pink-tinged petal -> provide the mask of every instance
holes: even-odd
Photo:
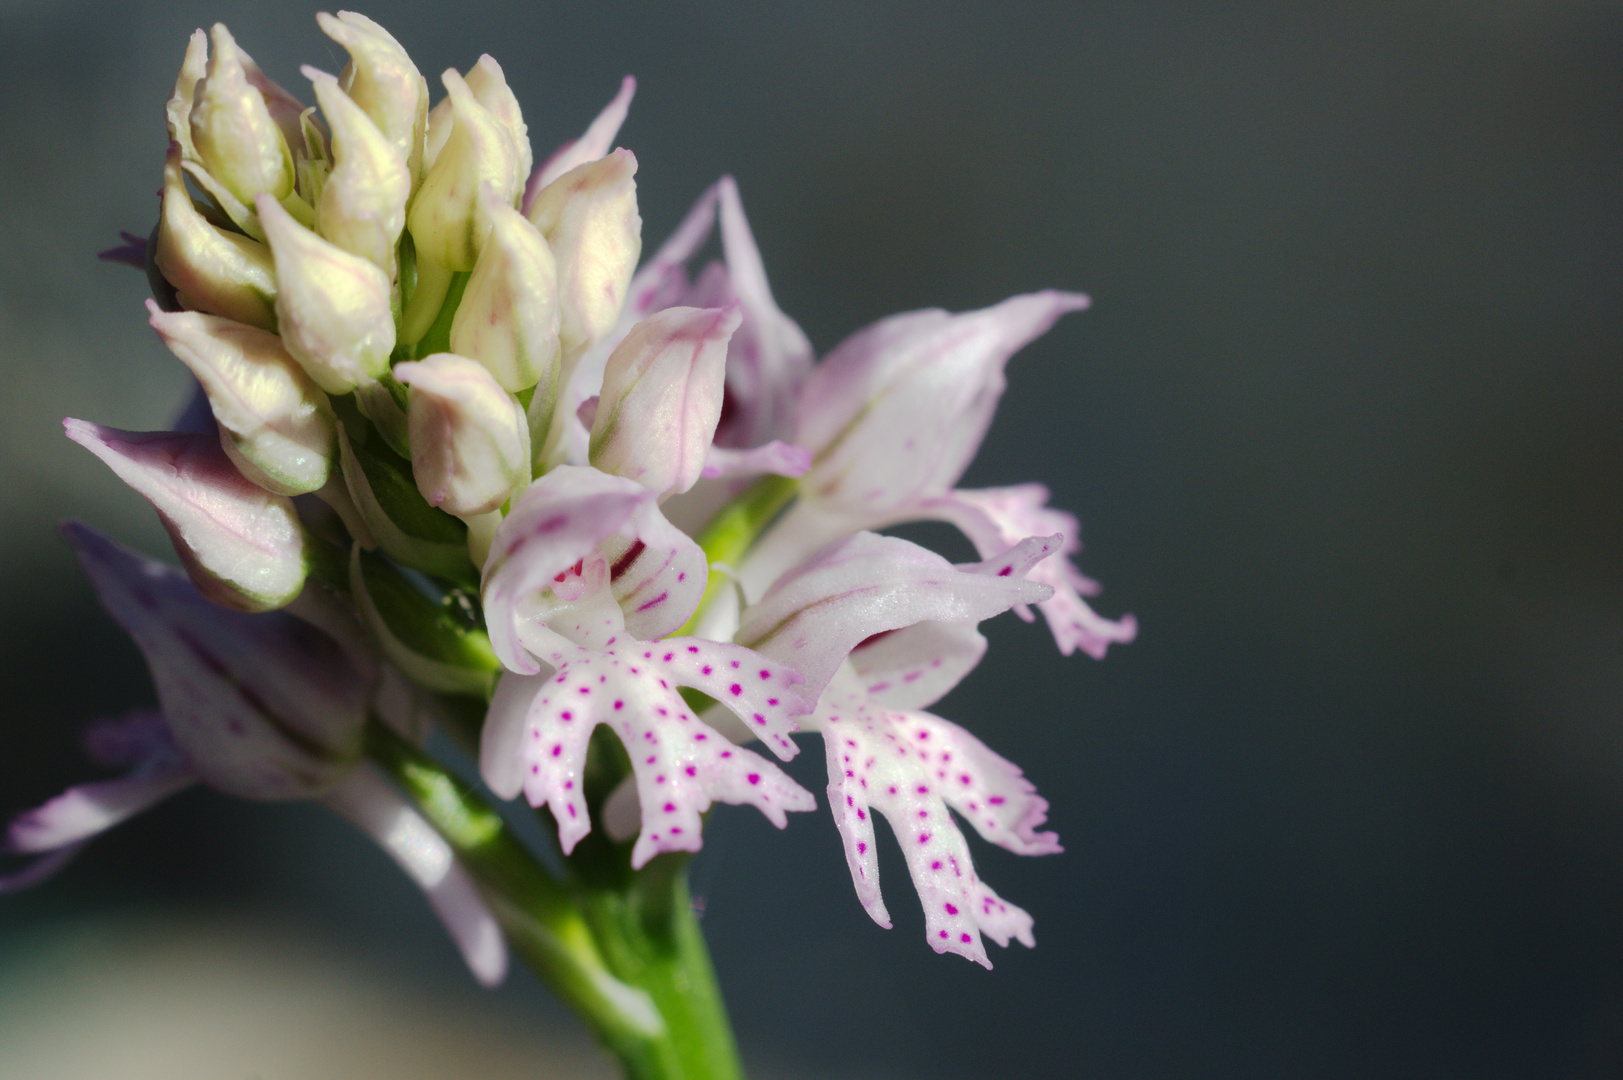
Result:
[[[915,709],[927,707],[951,691],[979,662],[987,648],[987,640],[969,623],[924,622],[876,636],[853,650],[849,659],[868,696],[879,705],[896,709]]]
[[[195,583],[213,602],[240,610],[266,610],[283,606],[299,594],[305,579],[304,535],[291,500],[263,489],[239,474],[216,438],[200,434],[125,432],[69,418],[63,422],[68,437],[88,449],[153,505]]]
[[[326,796],[324,803],[378,843],[396,864],[419,886],[451,936],[476,979],[485,987],[500,985],[507,970],[507,948],[499,926],[468,873],[456,859],[448,843],[388,783],[375,767],[364,763]]]
[[[536,195],[554,180],[577,167],[605,156],[612,148],[615,137],[627,116],[636,88],[635,77],[628,75],[623,78],[619,92],[591,123],[580,139],[564,143],[528,177],[522,207],[526,214]]]
[[[499,681],[483,724],[480,743],[480,774],[493,792],[502,799],[514,799],[523,789],[524,772],[523,743],[527,715],[531,704],[554,673],[550,665],[541,665],[538,675],[522,675],[512,672],[505,673]]]
[[[543,235],[555,259],[560,317],[560,345],[566,357],[578,355],[616,329],[641,249],[641,220],[637,206],[635,176],[637,161],[630,151],[619,149],[597,160],[578,166],[539,191],[526,216]]]
[[[557,673],[541,684],[530,703],[519,748],[523,791],[532,806],[548,805],[559,826],[559,843],[566,855],[592,828],[581,786],[590,734],[598,723],[610,725],[627,749],[635,774],[643,825],[630,862],[637,869],[661,851],[696,851],[701,846],[701,814],[715,801],[754,806],[781,828],[789,811],[813,809],[814,799],[766,759],[736,746],[692,715],[676,688],[685,684],[715,695],[734,709],[762,716],[762,728],[780,733],[789,722],[787,701],[796,700],[789,685],[793,673],[736,648],[698,639],[674,638],[644,646],[594,652],[559,639],[545,657]],[[505,723],[485,738],[510,744],[510,729]],[[511,767],[501,762],[494,771],[496,781],[505,783]],[[490,762],[482,747],[488,783]]]
[[[657,251],[637,272],[629,287],[625,318],[635,321],[664,308],[682,303],[689,288],[684,266],[710,236],[715,224],[720,186],[719,181],[703,193],[674,232]]]
[[[807,494],[859,513],[884,513],[902,507],[917,497],[945,490],[962,474],[978,448],[1004,387],[1003,369],[1012,354],[1048,329],[1061,315],[1088,307],[1088,298],[1077,293],[1045,292],[1014,297],[988,309],[953,315],[935,309],[888,317],[846,340],[815,369],[800,399],[795,441],[814,450],[818,461],[805,480]]]
[[[152,708],[134,709],[119,716],[101,718],[90,723],[81,735],[81,743],[87,755],[93,762],[106,768],[128,769],[143,763],[182,759],[160,711]]]
[[[9,874],[0,875],[0,895],[26,890],[38,886],[53,877],[73,861],[86,844],[80,843],[58,849],[32,861],[20,869]]]
[[[44,852],[85,841],[162,801],[196,781],[197,775],[188,765],[171,762],[158,769],[121,778],[75,785],[36,808],[14,817],[8,827],[0,850],[16,853]]]
[[[529,481],[531,468],[529,429],[523,409],[478,361],[451,353],[436,353],[418,361],[397,364],[392,371],[399,382],[410,387],[408,404],[409,434],[413,477],[426,502],[457,516],[472,517],[501,508],[515,489]]]
[[[308,797],[335,785],[359,757],[370,685],[331,637],[283,611],[249,615],[212,605],[179,571],[145,558],[78,524],[62,527],[105,609],[135,641],[147,660],[162,710],[176,743],[206,784],[243,797],[265,799]]]
[[[579,466],[560,466],[528,486],[496,531],[484,572],[483,599],[487,626],[496,654],[509,669],[528,675],[537,672],[529,641],[549,628],[584,646],[602,647],[616,636],[643,639],[662,637],[681,626],[699,603],[708,577],[703,549],[663,518],[650,491],[635,482]]]
[[[633,479],[661,496],[688,490],[699,479],[721,412],[728,344],[742,317],[737,307],[718,309],[675,307],[653,314],[636,325],[609,357],[588,445],[591,463],[600,470]]]
[[[744,611],[734,640],[794,667],[804,675],[811,693],[819,694],[854,647],[873,635],[926,621],[977,623],[1017,604],[1044,600],[1051,591],[1011,573],[1005,576],[955,568],[938,555],[906,540],[863,532],[826,548],[776,581],[759,600]],[[1057,549],[1060,537],[1035,540]]]
[[[1030,579],[1053,587],[1054,596],[1037,604],[1047,620],[1060,651],[1066,656],[1078,649],[1097,659],[1102,659],[1111,644],[1127,644],[1136,638],[1137,622],[1131,614],[1114,621],[1099,616],[1081,597],[1098,592],[1098,585],[1083,575],[1071,562],[1069,556],[1081,550],[1077,520],[1071,514],[1046,507],[1049,491],[1038,483],[1010,487],[956,491],[920,502],[912,517],[943,520],[960,528],[983,556],[989,556],[1032,531],[1051,530],[1063,532],[1066,538],[1060,557],[1048,559],[1031,570]]]
[[[712,445],[707,453],[701,475],[705,478],[715,478],[727,476],[747,476],[768,473],[789,477],[800,477],[811,467],[812,453],[806,448],[777,440],[747,450],[734,450]]]
[[[1040,854],[1059,850],[1053,834],[1031,831],[1044,820],[1046,805],[1015,768],[957,727],[925,714],[895,712],[867,703],[859,692],[819,709],[816,722],[824,735],[830,779],[829,796],[859,899],[880,926],[891,925],[880,895],[872,816],[875,810],[885,816],[897,838],[925,912],[927,939],[936,952],[954,952],[990,968],[981,933],[1005,946],[1011,936],[1032,947],[1031,916],[1003,900],[976,876],[966,842],[948,808],[964,814],[989,839],[1023,853]]]
[[[728,353],[727,383],[736,405],[722,441],[727,445],[750,447],[791,432],[795,403],[813,368],[813,349],[801,328],[778,308],[772,296],[761,257],[746,218],[734,179],[727,175],[718,184],[721,240],[730,287],[743,309],[743,321]]]

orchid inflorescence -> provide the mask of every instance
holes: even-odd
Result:
[[[317,16],[351,59],[339,77],[306,66],[320,115],[264,75],[221,24],[192,36],[172,99],[159,226],[114,254],[148,269],[150,326],[197,378],[200,398],[171,432],[129,433],[70,418],[66,432],[154,505],[185,571],[149,560],[78,524],[64,528],[104,607],[145,653],[161,705],[92,728],[92,754],[127,775],[76,787],[11,822],[6,848],[39,855],[0,888],[39,881],[97,833],[196,781],[249,799],[318,798],[376,838],[423,887],[481,980],[501,979],[508,947],[491,884],[465,866],[461,838],[402,788],[387,762],[418,754],[435,726],[464,739],[490,792],[548,810],[564,857],[596,829],[638,870],[663,853],[699,850],[704,814],[714,802],[752,805],[778,826],[816,801],[774,762],[795,756],[797,732],[823,737],[829,800],[859,899],[876,923],[891,924],[880,893],[872,814],[888,819],[923,904],[930,946],[989,965],[981,936],[1032,944],[1032,918],[978,879],[956,813],[986,840],[1025,855],[1060,851],[1042,800],[1018,769],[958,726],[924,711],[974,668],[988,646],[975,625],[1005,610],[1044,614],[1061,652],[1097,656],[1136,634],[1132,616],[1111,622],[1086,604],[1098,587],[1073,566],[1078,524],[1037,486],[955,490],[989,426],[1010,356],[1088,298],[1050,290],[959,315],[933,309],[892,316],[856,333],[819,362],[800,328],[776,307],[733,180],[721,179],[642,268],[635,156],[612,145],[635,90],[631,78],[580,138],[535,166],[521,110],[494,58],[440,76],[447,95],[430,109],[428,84],[393,37],[363,15]],[[922,519],[958,526],[983,561],[958,566],[910,541],[872,531]],[[719,225],[721,260],[688,270]],[[618,765],[613,786],[593,794],[590,776]]]

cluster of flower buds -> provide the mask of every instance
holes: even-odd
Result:
[[[794,756],[798,731],[822,736],[829,769],[828,795],[861,903],[884,926],[871,813],[889,820],[925,908],[930,945],[988,964],[982,936],[1031,943],[1031,918],[978,880],[953,810],[988,841],[1027,855],[1059,851],[1043,801],[1018,770],[959,727],[924,711],[972,670],[987,647],[975,624],[1005,610],[1042,610],[1063,653],[1132,640],[1134,621],[1101,619],[1082,598],[1097,589],[1072,566],[1078,527],[1037,485],[974,491],[954,489],[988,428],[1010,356],[1087,298],[1044,291],[957,316],[936,309],[894,316],[857,333],[819,362],[802,331],[775,304],[733,180],[721,179],[642,269],[635,157],[613,144],[635,88],[631,79],[583,135],[536,166],[520,107],[493,58],[440,75],[440,102],[397,41],[366,17],[317,16],[350,61],[338,76],[305,67],[319,113],[267,78],[221,25],[193,36],[171,101],[161,218],[145,258],[156,287],[150,325],[196,377],[205,402],[186,431],[129,434],[70,419],[67,431],[154,505],[175,543],[185,578],[77,527],[69,534],[109,610],[147,652],[164,721],[118,797],[76,789],[12,826],[13,849],[59,851],[194,778],[244,797],[320,797],[383,840],[434,897],[477,973],[500,977],[501,938],[449,853],[364,763],[361,734],[369,715],[415,737],[446,695],[489,703],[478,744],[481,773],[494,793],[549,809],[566,856],[593,828],[630,847],[630,865],[701,846],[702,814],[716,801],[754,806],[778,825],[816,801],[773,762]],[[926,518],[960,526],[984,560],[963,566],[875,529]],[[604,725],[624,744],[630,773],[606,799],[590,802],[584,783],[593,730]],[[689,272],[719,223],[720,260]]]

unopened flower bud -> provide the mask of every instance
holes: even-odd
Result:
[[[721,412],[728,344],[742,317],[736,305],[723,309],[669,308],[638,322],[607,360],[603,387],[591,429],[590,462],[599,470],[632,479],[662,496],[688,490],[699,479]]]
[[[163,196],[154,262],[163,276],[175,289],[180,303],[189,309],[212,313],[268,330],[276,329],[277,278],[270,248],[247,237],[215,227],[198,212],[186,187],[179,144],[172,142],[165,163]]]
[[[208,603],[177,570],[139,555],[77,524],[63,528],[103,606],[140,648],[148,664],[166,724],[180,750],[205,782],[230,794],[257,799],[299,798],[319,794],[341,780],[359,760],[370,684],[335,640],[284,611],[249,616]]]
[[[567,355],[578,354],[615,327],[641,250],[641,219],[638,212],[635,183],[636,159],[629,151],[622,149],[571,170],[538,193],[527,215],[546,239],[557,263],[562,348]]]
[[[279,329],[288,351],[327,393],[345,394],[366,378],[376,378],[386,372],[396,339],[389,278],[374,262],[333,245],[301,225],[270,197],[262,195],[256,203],[275,262],[279,290],[276,300]]]
[[[352,58],[340,76],[340,86],[377,126],[406,164],[414,180],[420,173],[428,94],[426,82],[397,40],[371,19],[354,12],[340,12],[336,17],[324,12],[316,16],[322,31],[347,50]]]
[[[313,83],[317,99],[332,128],[333,166],[323,185],[317,204],[317,228],[322,237],[349,252],[371,260],[392,278],[396,263],[396,247],[405,224],[405,208],[411,193],[411,175],[405,158],[331,75],[306,66],[304,73]]]
[[[294,171],[290,148],[259,90],[249,83],[242,58],[229,31],[220,23],[212,28],[213,51],[204,77],[196,86],[189,120],[193,147],[210,174],[246,205],[263,192],[279,200],[293,191]]]
[[[442,75],[452,106],[453,126],[448,138],[426,174],[409,210],[408,223],[417,251],[430,260],[452,270],[472,271],[491,223],[481,204],[482,185],[489,184],[509,203],[515,203],[524,181],[510,130],[478,101],[462,77],[452,68]]]
[[[513,393],[537,385],[536,393],[555,400],[559,365],[559,323],[555,262],[546,241],[524,216],[501,200],[488,186],[483,195],[493,228],[468,281],[449,333],[452,352],[478,360],[505,390]]]
[[[290,499],[266,491],[241,475],[212,435],[170,432],[130,433],[68,418],[64,423],[67,435],[91,451],[153,505],[199,591],[217,604],[243,611],[262,611],[287,605],[301,592],[306,572],[303,532]]]
[[[484,514],[500,507],[530,476],[529,428],[523,410],[476,360],[442,352],[416,362],[400,364],[394,370],[395,376],[411,388],[408,410],[413,474],[424,499],[450,513],[462,517]]]
[[[465,77],[465,82],[475,97],[508,131],[512,142],[521,183],[528,178],[533,162],[532,150],[518,101],[506,82],[503,71],[495,59],[488,54],[483,54]]]
[[[222,446],[247,479],[275,494],[291,495],[314,491],[325,485],[336,453],[335,417],[326,397],[287,351],[277,335],[215,316],[192,313],[164,313],[148,300],[150,322],[172,352],[192,371],[202,386],[220,430]]]

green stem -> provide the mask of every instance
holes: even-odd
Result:
[[[630,1080],[742,1080],[731,1030],[699,928],[689,905],[682,859],[661,855],[640,872],[610,875],[608,880],[559,883],[522,847],[483,799],[412,745],[378,725],[372,725],[368,751],[401,785],[478,881],[512,948],[591,1025],[608,1049],[620,1059]]]
[[[709,564],[722,563],[735,568],[759,535],[794,497],[798,490],[798,480],[768,474],[754,483],[743,495],[729,503],[706,525],[697,538]],[[711,572],[708,578],[705,591],[695,612],[677,633],[685,635],[692,633],[717,593],[728,585],[727,576]]]

